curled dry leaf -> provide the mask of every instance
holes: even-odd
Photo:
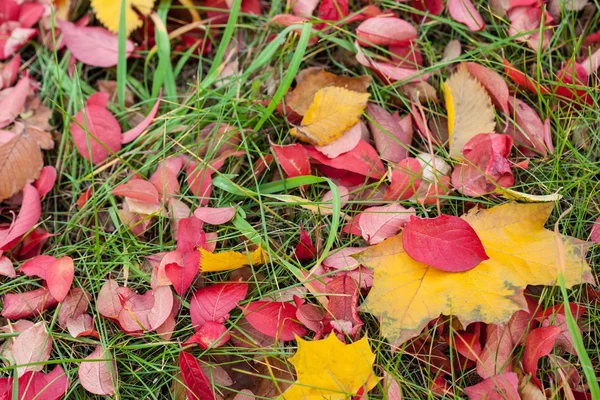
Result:
[[[102,346],[98,345],[92,353],[85,358],[85,361],[80,364],[78,374],[81,385],[89,392],[95,394],[112,396],[115,392],[114,384],[117,382],[117,367],[109,351],[105,350]]]
[[[301,227],[299,235],[300,235],[299,243],[295,246],[294,254],[298,260],[310,260],[314,258],[316,251],[311,238],[307,231]]]

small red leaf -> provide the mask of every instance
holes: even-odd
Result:
[[[595,221],[592,226],[590,236],[590,240],[595,243],[600,243],[600,215]]]
[[[399,18],[395,17],[384,16],[382,17],[369,18],[364,21],[355,29],[361,45],[366,46],[376,45],[377,46],[383,46],[392,45],[409,41],[417,37],[417,32],[412,24]]]
[[[0,128],[3,128],[11,124],[15,119],[23,110],[27,97],[32,89],[30,89],[31,83],[29,78],[25,76],[20,79],[16,86],[10,89],[6,89],[3,94],[9,91],[10,95],[3,96],[0,100]]]
[[[94,394],[111,396],[115,393],[114,384],[117,380],[117,371],[116,364],[113,360],[112,365],[105,359],[111,359],[110,353],[102,348],[99,344],[92,353],[84,359],[90,361],[85,361],[80,364],[78,374],[81,385],[89,392]]]
[[[540,93],[543,94],[549,94],[552,92],[534,80],[515,68],[508,60],[504,58],[503,60],[504,66],[505,71],[511,80],[518,85],[522,87],[527,89],[536,94]]]
[[[513,351],[516,345],[512,339],[510,329],[507,327],[490,324],[486,326],[486,342],[477,360],[477,372],[481,377],[485,379],[504,372],[511,372],[513,369]]]
[[[118,152],[121,148],[121,128],[118,122],[112,114],[105,108],[92,104],[86,103],[86,107],[77,114],[74,121],[71,126],[71,133],[76,147],[78,151],[82,156],[96,165],[104,161],[110,154]]]
[[[466,62],[465,65],[469,73],[477,79],[482,85],[485,88],[494,104],[505,114],[509,113],[508,107],[509,95],[509,90],[505,80],[498,74],[494,71],[477,63],[471,62]]]
[[[52,297],[47,288],[41,288],[32,291],[16,294],[6,294],[3,299],[4,307],[1,315],[6,318],[11,319],[17,319],[26,318],[37,315],[43,311],[56,305],[58,301]]]
[[[319,3],[319,0],[298,0],[293,3],[292,10],[298,16],[310,18],[312,15],[316,7]]]
[[[289,178],[294,177],[307,175],[311,175],[310,165],[306,149],[301,144],[283,145],[270,144],[282,169]]]
[[[520,400],[521,398],[518,391],[519,382],[517,374],[513,372],[506,372],[488,378],[478,384],[464,388],[465,393],[467,394],[470,400]]]
[[[121,140],[123,145],[129,143],[134,140],[146,130],[150,125],[156,116],[160,105],[160,94],[158,98],[157,98],[153,107],[148,114],[138,125],[127,131],[123,133]]]
[[[318,11],[318,18],[322,20],[337,21],[348,16],[349,14],[348,0],[323,0],[320,5]]]
[[[393,201],[410,199],[413,196],[421,184],[422,170],[423,169],[420,162],[416,158],[409,157],[392,166],[391,181],[384,195],[384,199]]]
[[[415,215],[414,208],[405,209],[404,207],[398,204],[392,204],[387,206],[371,207],[367,208],[360,214],[359,225],[362,237],[372,245],[382,242],[384,240],[397,234],[401,227],[407,224],[411,217]]]
[[[199,363],[193,355],[187,352],[181,351],[179,357],[179,364],[188,399],[193,400],[216,400],[216,398],[210,381],[201,368]]]
[[[471,31],[480,31],[486,26],[481,16],[474,6],[471,0],[449,0],[447,5],[450,16],[458,22],[465,24]]]
[[[348,152],[340,155],[334,159],[329,158],[311,146],[305,146],[309,156],[314,162],[345,171],[353,172],[360,175],[371,178],[378,179],[385,174],[385,169],[382,162],[374,148],[362,139],[355,148]]]
[[[215,208],[211,207],[202,207],[194,210],[194,217],[208,224],[213,225],[219,225],[224,224],[232,220],[236,213],[236,209],[232,207]]]
[[[94,329],[94,320],[92,316],[86,313],[81,313],[74,317],[69,318],[66,325],[70,335],[75,338],[86,336],[98,337],[98,333]]]
[[[512,115],[516,123],[516,127],[511,131],[507,131],[514,136],[515,143],[526,156],[536,156],[539,152],[544,158],[547,154],[547,149],[544,143],[544,125],[536,111],[526,103],[512,95],[509,102],[509,107]]]
[[[0,275],[12,278],[16,277],[16,272],[13,265],[12,261],[5,256],[1,256],[0,259]]]
[[[170,263],[165,265],[165,272],[172,284],[175,290],[179,296],[183,296],[194,280],[199,271],[200,255],[199,251],[193,251],[183,255],[183,266],[176,263]]]
[[[41,372],[28,372],[18,379],[19,389],[18,400],[57,400],[62,399],[69,386],[69,381],[67,376],[60,366],[56,366],[52,371],[46,374]]]
[[[196,251],[200,247],[206,247],[206,233],[202,230],[203,226],[203,222],[197,218],[193,217],[179,219],[177,233],[177,251],[185,254],[189,252]]]
[[[403,246],[408,255],[415,260],[444,271],[453,272],[463,272],[473,268],[483,261],[489,259],[481,241],[472,227],[464,220],[455,216],[441,215],[435,218],[427,219],[412,217],[404,229],[402,236]]]
[[[98,312],[104,317],[112,319],[117,319],[122,308],[122,304],[119,300],[119,296],[117,290],[119,287],[115,280],[109,279],[101,288],[97,298],[96,305]]]
[[[118,319],[119,323],[123,330],[129,333],[144,331],[152,331],[162,325],[169,316],[171,312],[174,300],[170,287],[166,286],[160,286],[155,289],[147,291],[144,295],[133,294],[122,302],[123,306],[119,314]]]
[[[12,248],[20,238],[32,228],[38,221],[41,215],[41,205],[39,193],[32,185],[26,184],[23,190],[23,198],[20,211],[16,218],[12,222],[10,227],[0,231],[0,250],[8,250]]]
[[[348,129],[343,134],[343,136],[324,146],[315,146],[315,148],[329,158],[335,158],[354,149],[358,144],[362,137],[362,130],[361,123],[357,123]]]
[[[46,273],[46,280],[50,293],[58,302],[62,302],[71,288],[74,276],[74,266],[73,261],[70,257],[66,256],[55,260],[48,267]]]
[[[525,349],[523,357],[523,362],[524,372],[532,374],[531,379],[538,387],[542,387],[541,382],[536,376],[538,364],[540,358],[549,354],[554,347],[556,339],[561,332],[561,328],[558,326],[549,326],[533,329],[528,336],[525,345]]]
[[[377,150],[381,158],[394,162],[399,162],[407,157],[409,148],[412,140],[412,130],[405,133],[399,116],[391,114],[381,107],[370,103],[367,107],[367,112],[374,121],[369,121],[369,128],[374,139]]]
[[[227,329],[224,324],[218,322],[208,321],[193,335],[183,344],[186,345],[195,343],[205,350],[209,348],[216,348],[221,346],[230,340],[230,335],[227,331]]]
[[[20,376],[29,371],[40,371],[43,367],[43,362],[48,360],[52,347],[52,339],[48,334],[43,323],[39,322],[19,334],[13,343],[12,348],[12,356],[16,365],[36,364],[17,368],[18,374]]]
[[[349,270],[356,269],[360,265],[356,259],[351,256],[366,249],[368,247],[344,247],[346,248],[339,249],[333,254],[329,256],[323,260],[323,265],[328,268],[337,269]]]
[[[42,169],[38,178],[35,182],[34,185],[38,192],[41,198],[50,192],[54,185],[57,177],[56,169],[52,166],[46,166],[42,168]]]
[[[479,335],[470,332],[466,332],[455,332],[452,337],[453,342],[451,343],[453,347],[459,354],[472,361],[476,361],[479,357],[482,350],[481,344],[479,340]],[[446,339],[450,344],[450,336]]]
[[[328,309],[331,318],[338,323],[346,322],[350,322],[353,327],[364,325],[358,315],[358,286],[355,280],[347,275],[343,275],[327,283],[326,288],[329,300]]]
[[[237,306],[238,302],[245,298],[248,290],[248,284],[243,282],[226,282],[216,284],[197,290],[194,294],[190,303],[190,313],[193,326],[197,330],[209,321],[222,323],[229,318],[229,312]]]
[[[68,294],[63,301],[59,312],[58,319],[59,326],[63,328],[67,328],[67,320],[70,318],[74,318],[81,314],[85,313],[87,311],[90,301],[90,295],[84,290],[80,288],[73,288]]]
[[[315,249],[309,234],[302,227],[300,230],[300,239],[299,243],[295,246],[295,256],[300,260],[310,260],[314,258],[315,254]]]
[[[264,301],[256,301],[248,304],[243,308],[244,315],[250,324],[257,330],[265,335],[285,341],[294,340],[296,335],[302,337],[308,333],[307,329],[295,321],[297,308],[293,305],[289,303]]]
[[[116,196],[122,196],[143,202],[155,205],[160,205],[158,190],[156,188],[151,182],[141,179],[130,179],[127,183],[119,185],[112,190],[112,194]]]

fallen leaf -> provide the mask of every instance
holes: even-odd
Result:
[[[99,395],[106,395],[110,396],[114,395],[115,391],[114,384],[118,381],[116,364],[109,351],[105,350],[99,344],[92,353],[86,357],[84,361],[80,364],[78,372],[79,379],[81,384],[88,392]]]
[[[362,130],[361,123],[357,123],[345,131],[341,137],[324,146],[315,146],[315,148],[329,158],[333,159],[354,149],[360,141],[362,137]],[[308,159],[308,153],[307,155],[307,161]]]
[[[39,176],[37,180],[35,181],[34,186],[38,191],[40,197],[43,197],[51,191],[56,181],[57,175],[56,169],[52,166],[44,166],[41,171]]]
[[[310,144],[322,146],[328,144],[341,137],[346,130],[358,122],[359,118],[364,110],[369,97],[369,93],[360,93],[337,87],[327,87],[318,91],[315,96],[313,102],[308,109],[301,122],[301,126],[292,128],[290,133],[301,140]]]
[[[1,256],[0,259],[0,275],[12,278],[16,277],[16,272],[13,265],[12,261],[5,256]]]
[[[292,11],[298,16],[310,18],[319,3],[319,0],[297,0],[293,2]]]
[[[506,372],[488,378],[478,384],[464,388],[464,390],[470,400],[520,400],[521,398],[518,391],[519,383],[517,374],[513,372]]]
[[[179,365],[188,398],[192,400],[216,400],[216,397],[213,391],[211,382],[210,381],[201,368],[199,363],[193,355],[182,350],[179,355]]]
[[[334,21],[338,21],[348,16],[349,14],[349,9],[348,0],[323,0],[319,6],[317,15],[319,19],[323,20]]]
[[[96,16],[101,22],[105,26],[111,31],[115,33],[119,32],[121,4],[118,0],[91,0],[91,6]],[[154,0],[131,0],[126,3],[125,15],[126,23],[126,31],[127,37],[134,30],[140,27],[143,21],[137,13],[147,17],[152,11],[154,4]]]
[[[316,251],[311,239],[310,235],[302,227],[299,234],[300,236],[299,243],[295,246],[294,254],[298,260],[304,261],[305,260],[310,260],[314,258]]]
[[[382,334],[393,343],[401,343],[417,335],[427,323],[442,314],[453,315],[465,326],[474,321],[479,321],[491,324],[505,324],[515,311],[526,308],[523,291],[527,285],[553,285],[557,278],[555,265],[556,255],[553,232],[542,228],[552,210],[552,203],[524,204],[510,203],[485,210],[474,210],[462,217],[479,237],[487,254],[490,258],[471,270],[459,273],[444,272],[415,261],[402,249],[402,234],[389,239],[356,256],[361,264],[374,269],[375,277],[374,285],[362,309],[380,318]],[[593,282],[589,267],[584,258],[584,247],[573,238],[565,236],[566,263],[565,278],[567,288],[586,282]]]
[[[467,26],[472,31],[480,31],[486,26],[481,16],[471,1],[472,0],[449,0],[447,6],[450,16],[455,20]]]
[[[364,140],[360,140],[357,146],[350,151],[340,155],[333,159],[327,157],[313,147],[307,145],[306,149],[311,159],[317,163],[341,170],[355,173],[370,178],[378,179],[385,174],[385,169],[382,162],[374,148]]]
[[[73,261],[70,257],[66,256],[57,259],[48,265],[46,273],[46,280],[50,293],[58,302],[62,302],[69,292],[74,276],[74,265]]]
[[[38,322],[29,328],[20,333],[13,343],[12,350],[12,355],[15,365],[19,365],[34,364],[25,366],[17,367],[18,376],[22,376],[29,371],[41,371],[45,367],[43,363],[49,359],[52,348],[52,338],[47,334],[46,328],[42,322]]]
[[[171,312],[174,300],[170,287],[166,286],[160,286],[155,289],[149,290],[143,295],[133,294],[121,301],[123,306],[119,313],[118,320],[119,324],[123,330],[129,333],[133,333],[143,331],[152,331],[162,325]]]
[[[307,175],[311,175],[311,170],[307,152],[302,144],[285,145],[287,146],[271,144],[273,151],[278,162],[288,178]]]
[[[159,194],[155,186],[151,182],[141,179],[134,178],[128,181],[127,183],[119,185],[112,190],[112,194],[116,196],[121,196],[128,197],[132,199],[150,204],[156,205],[160,204]]]
[[[11,87],[15,84],[21,64],[21,58],[19,54],[17,54],[8,62],[0,66],[0,90],[6,88]]]
[[[485,379],[501,374],[513,371],[513,352],[518,342],[513,342],[512,332],[508,324],[506,327],[493,324],[489,324],[486,328],[486,342],[484,347],[481,352],[476,365],[477,372],[481,377]]]
[[[91,297],[89,293],[83,289],[79,288],[72,288],[63,301],[58,316],[58,324],[63,328],[67,328],[67,319],[76,317],[86,312],[90,302]]]
[[[412,68],[408,68],[404,66],[398,66],[392,61],[375,61],[364,53],[358,41],[355,41],[355,46],[357,49],[356,59],[360,64],[372,69],[381,77],[389,82],[400,81],[407,83],[410,82],[417,82],[425,80],[431,75],[428,73],[424,73],[417,69]]]
[[[183,254],[198,250],[199,247],[205,248],[207,239],[205,232],[202,230],[203,226],[203,221],[195,217],[190,217],[188,218],[183,218],[178,222],[177,241],[177,250]]]
[[[406,200],[412,197],[420,186],[422,173],[422,167],[420,162],[416,158],[409,157],[392,166],[391,181],[384,194],[384,200],[398,201],[399,200]]]
[[[487,92],[495,106],[499,108],[505,115],[509,114],[508,104],[509,98],[509,90],[505,80],[498,74],[494,71],[477,63],[471,62],[466,62],[464,64],[469,73],[478,80]]]
[[[526,42],[534,51],[545,49],[549,45],[552,34],[551,30],[545,26],[553,22],[553,19],[547,11],[546,12],[540,7],[536,5],[532,7],[527,6],[523,7],[514,7],[508,10],[507,14],[511,24],[507,34],[514,36],[516,41]],[[542,25],[542,18],[544,18],[544,25]]]
[[[600,215],[595,221],[592,226],[590,234],[590,240],[595,243],[600,243]]]
[[[392,204],[387,206],[369,207],[362,212],[359,221],[359,225],[362,237],[370,244],[377,244],[390,237],[394,236],[404,226],[408,223],[411,217],[415,215],[415,210],[411,207],[407,209],[398,204]]]
[[[122,307],[117,290],[119,286],[116,281],[109,279],[102,287],[99,292],[96,303],[97,311],[104,317],[112,319],[118,319]]]
[[[525,343],[525,349],[523,357],[523,369],[525,373],[531,373],[531,381],[541,388],[542,386],[541,382],[536,375],[538,363],[539,359],[544,356],[549,355],[554,347],[557,337],[561,332],[561,328],[557,326],[549,326],[533,329],[529,334]]]
[[[462,159],[461,153],[466,143],[477,134],[494,132],[496,124],[494,112],[490,98],[485,90],[477,80],[469,74],[465,66],[459,66],[458,71],[444,83],[444,89],[448,119],[448,129],[450,141],[450,156],[458,160]]]
[[[253,393],[249,390],[248,389],[244,389],[237,393],[236,396],[231,400],[255,400],[256,398]]]
[[[393,115],[389,113],[381,107],[370,103],[367,107],[367,113],[374,121],[369,120],[369,128],[374,139],[376,148],[381,158],[394,162],[399,162],[408,156],[408,150],[412,141],[412,131],[405,132],[402,126],[400,118],[397,114]]]
[[[296,322],[296,314],[297,308],[292,304],[283,302],[261,301],[256,301],[249,303],[243,307],[244,316],[252,326],[261,333],[274,338],[284,341],[294,340],[296,336],[301,337],[305,336],[308,332],[305,327]]]
[[[301,70],[296,77],[296,86],[293,90],[288,92],[285,97],[285,104],[301,116],[304,116],[314,101],[315,96],[318,91],[326,87],[338,87],[361,93],[366,93],[370,85],[372,78],[368,75],[364,75],[357,77],[340,76],[327,72],[322,68],[315,67]]]
[[[260,247],[249,253],[242,253],[233,251],[229,251],[214,253],[208,251],[204,249],[199,249],[201,254],[200,265],[200,272],[213,272],[237,269],[247,265],[255,266],[264,264],[267,260],[267,253]]]
[[[86,313],[81,313],[74,317],[70,317],[67,321],[67,329],[70,335],[74,338],[89,336],[98,337],[98,333],[94,329],[94,320],[92,316]]]
[[[363,322],[358,315],[358,292],[359,288],[355,280],[347,275],[342,275],[328,282],[326,286],[326,291],[328,294],[329,302],[327,308],[329,316],[331,319],[339,324],[345,322],[350,323],[352,328],[362,326]],[[346,334],[349,332],[341,332]]]
[[[547,154],[547,149],[544,143],[544,138],[543,134],[545,130],[544,125],[536,111],[524,102],[514,96],[511,96],[508,103],[511,115],[516,123],[513,130],[508,130],[508,133],[512,134],[518,148],[527,156],[535,156],[541,154],[544,158]]]
[[[186,345],[194,343],[199,345],[204,350],[211,348],[216,348],[221,346],[228,342],[230,338],[227,328],[223,323],[208,321],[197,330],[198,331],[183,344]]]
[[[534,195],[526,193],[520,192],[507,188],[500,187],[496,187],[495,192],[499,194],[505,198],[509,200],[531,203],[534,202],[552,202],[560,200],[563,196],[561,194],[557,193],[546,195]]]
[[[20,79],[16,86],[2,91],[3,95],[0,101],[0,128],[3,128],[11,124],[19,115],[23,110],[25,106],[25,103],[30,92],[32,83],[30,79],[26,76]]]
[[[41,288],[32,291],[21,293],[9,293],[4,296],[3,301],[3,305],[2,316],[9,319],[17,319],[26,318],[40,314],[41,312],[58,304],[58,301],[51,296],[47,288]]]
[[[413,259],[417,261],[447,272],[463,272],[472,269],[489,258],[480,239],[475,231],[467,221],[458,217],[447,215],[440,215],[435,218],[419,218],[413,215],[402,232],[402,245],[406,253]]]
[[[356,29],[356,33],[360,41],[360,45],[367,46],[373,45],[378,46],[384,46],[407,42],[417,37],[417,32],[413,25],[408,22],[396,17],[383,16],[381,17],[369,18],[362,22]]]
[[[506,73],[513,82],[522,87],[527,89],[536,94],[550,94],[551,91],[523,73],[515,68],[507,59],[503,58],[504,68]]]
[[[194,294],[190,302],[190,313],[193,327],[197,330],[208,322],[215,322],[222,323],[229,318],[229,312],[235,308],[241,300],[245,299],[248,289],[248,284],[244,282],[225,282],[211,285],[207,287],[198,289]]]
[[[232,220],[236,213],[236,209],[232,207],[214,208],[210,207],[202,207],[194,210],[194,216],[205,223],[213,225],[219,225],[224,224]]]
[[[154,105],[145,118],[137,125],[131,129],[123,133],[121,138],[122,144],[126,144],[131,142],[141,135],[150,125],[153,121],[157,114],[160,104],[160,94],[154,104]]]
[[[297,381],[282,394],[281,399],[290,400],[317,399],[324,398],[339,400],[344,400],[349,395],[355,395],[363,386],[368,391],[376,385],[379,379],[373,373],[372,367],[375,357],[371,350],[366,336],[356,342],[349,344],[342,343],[335,335],[331,334],[325,339],[312,341],[308,341],[298,338],[298,349],[295,355],[287,360],[296,368]]]
[[[34,372],[29,372],[20,377],[18,381],[19,388],[18,397],[19,400],[36,400],[40,399],[47,400],[59,400],[64,396],[69,386],[69,381],[67,376],[60,366],[56,366],[50,373]]]
[[[357,268],[360,265],[355,258],[351,257],[353,254],[357,254],[366,249],[366,247],[344,247],[346,248],[339,249],[333,254],[329,256],[323,260],[323,265],[328,268],[339,269],[347,269],[349,270]]]
[[[462,53],[462,47],[460,41],[455,39],[449,41],[446,45],[444,49],[443,58],[439,61],[442,63],[449,63],[458,58],[459,58]]]
[[[195,279],[199,271],[198,267],[200,260],[200,253],[197,251],[182,254],[182,261],[183,265],[176,263],[168,263],[164,266],[166,275],[170,281],[178,295],[183,297],[188,288],[189,288]]]

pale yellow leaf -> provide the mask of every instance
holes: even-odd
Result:
[[[448,114],[448,127],[450,146],[450,156],[458,160],[462,160],[462,151],[466,143],[477,134],[494,132],[496,127],[494,111],[490,97],[480,83],[461,64],[455,74],[450,77],[444,84],[445,101]]]
[[[201,248],[199,250],[201,254],[200,265],[200,272],[213,272],[237,269],[249,265],[260,265],[265,263],[267,259],[267,253],[260,247],[250,253],[244,253],[232,251],[213,253]]]
[[[483,243],[486,253],[490,258],[469,271],[457,273],[445,272],[415,261],[404,252],[401,234],[389,239],[355,256],[360,263],[374,269],[374,285],[361,309],[373,314],[379,318],[383,335],[395,344],[399,344],[419,334],[428,322],[442,314],[455,316],[465,326],[474,321],[500,325],[506,323],[515,311],[527,308],[523,292],[527,285],[553,285],[557,279],[557,253],[553,232],[543,227],[552,210],[552,203],[541,203],[527,204],[509,203],[486,210],[475,210],[462,217],[472,226]],[[565,258],[565,279],[567,287],[586,282],[593,282],[590,268],[585,259],[585,246],[575,238],[564,236]]]
[[[288,203],[294,204],[306,209],[316,214],[325,215],[329,215],[333,214],[333,207],[332,202],[321,203],[312,201],[299,196],[291,195],[264,195],[262,196],[275,199],[283,202]]]
[[[328,87],[318,91],[313,102],[304,116],[300,127],[296,127],[291,130],[291,134],[303,141],[315,145],[322,146],[328,144],[341,137],[346,130],[357,123],[366,106],[369,97],[369,93],[360,93],[338,87]]]
[[[91,5],[96,16],[107,29],[118,34],[119,28],[121,4],[121,0],[91,0]],[[126,30],[127,36],[134,30],[140,27],[143,21],[141,20],[136,11],[145,16],[150,14],[154,5],[154,0],[126,0]]]
[[[289,359],[296,369],[297,381],[279,399],[284,400],[345,400],[350,396],[355,395],[364,385],[369,390],[375,386],[379,380],[373,373],[373,364],[375,360],[375,356],[371,350],[366,336],[352,344],[346,344],[340,341],[335,334],[330,334],[326,339],[311,341],[306,341],[298,337],[298,349],[295,355]]]
[[[529,203],[542,202],[551,202],[555,201],[560,200],[563,196],[558,193],[554,193],[549,195],[534,195],[526,193],[520,192],[507,188],[497,187],[495,192],[507,199],[516,201]]]

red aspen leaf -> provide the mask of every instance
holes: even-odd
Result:
[[[60,366],[56,366],[50,373],[34,372],[28,372],[19,378],[19,389],[18,400],[58,400],[63,398],[69,386],[69,381],[67,376]]]
[[[48,360],[52,347],[52,339],[48,334],[44,325],[42,322],[38,322],[29,328],[20,333],[13,343],[12,350],[12,355],[15,365],[23,365],[41,363],[36,365],[29,365],[17,368],[18,375],[21,376],[29,371],[40,371],[44,367],[43,362]]]
[[[489,324],[486,328],[486,342],[477,360],[477,373],[484,379],[489,378],[495,375],[513,371],[513,352],[517,343],[513,342],[511,332],[508,326],[505,327],[493,324]]]
[[[16,277],[16,272],[13,265],[12,261],[5,256],[1,256],[0,259],[0,275],[12,278]]]
[[[310,236],[303,227],[300,230],[300,239],[298,244],[296,245],[294,253],[297,258],[302,261],[305,260],[310,260],[314,258],[315,254],[315,249]]]
[[[160,204],[158,192],[156,188],[151,182],[141,179],[130,179],[127,183],[119,185],[112,190],[112,194],[116,196],[122,196],[143,202],[155,205]]]
[[[159,94],[159,96],[156,100],[154,105],[146,117],[137,125],[131,129],[123,133],[121,140],[123,145],[131,142],[144,132],[150,125],[156,116],[160,105],[161,98]]]
[[[91,299],[90,294],[83,289],[79,288],[72,288],[63,301],[59,312],[58,319],[59,326],[63,328],[67,328],[67,319],[76,317],[86,312],[88,308]]]
[[[552,92],[534,80],[515,68],[507,59],[503,58],[504,68],[506,73],[513,82],[520,86],[529,90],[534,93],[539,94],[549,94]],[[509,102],[510,105],[510,99]]]
[[[193,400],[216,400],[216,397],[212,389],[212,384],[201,368],[199,363],[193,355],[182,350],[179,355],[179,364],[188,399]]]
[[[99,344],[92,353],[86,357],[79,367],[78,374],[81,385],[89,392],[94,394],[112,396],[115,392],[114,384],[117,382],[117,370],[116,365],[109,351],[105,350]]]
[[[75,146],[80,154],[95,165],[100,163],[107,159],[110,154],[118,152],[121,148],[121,128],[118,122],[112,114],[105,108],[92,104],[86,103],[85,107],[75,117],[75,119],[71,126],[71,132]]]
[[[297,308],[293,305],[289,303],[264,301],[256,301],[247,304],[243,309],[244,315],[250,324],[257,330],[265,335],[285,341],[294,340],[296,335],[302,337],[308,333],[305,327],[295,321]]]
[[[227,329],[223,323],[209,321],[200,327],[200,329],[185,342],[184,345],[188,345],[194,343],[199,345],[203,349],[216,348],[221,346],[228,342],[230,338],[230,334],[228,333]]]
[[[369,18],[362,22],[356,29],[356,33],[359,39],[361,45],[366,46],[374,45],[379,46],[383,46],[392,45],[409,41],[417,37],[417,32],[413,25],[408,22],[396,17],[389,17],[385,16],[381,17]]]
[[[471,1],[472,0],[449,0],[447,6],[451,17],[455,20],[467,26],[472,31],[480,31],[486,26],[481,16]]]
[[[102,287],[98,295],[96,303],[97,311],[104,317],[112,319],[118,319],[122,307],[117,290],[119,286],[116,281],[109,279]]]
[[[326,290],[328,294],[329,302],[327,309],[331,318],[337,322],[350,322],[352,327],[364,325],[358,314],[358,286],[355,280],[347,275],[342,275],[327,283]]]
[[[435,218],[426,219],[411,217],[403,232],[402,240],[405,251],[413,259],[441,270],[449,272],[460,272],[470,270],[489,258],[486,253],[481,241],[472,227],[464,220],[455,216],[441,215]]]
[[[286,145],[286,146],[271,144],[271,147],[282,169],[289,178],[299,176],[310,175],[311,172],[310,165],[308,158],[308,154],[305,148],[299,144]]]
[[[0,101],[0,128],[3,128],[11,124],[19,114],[23,111],[27,97],[31,90],[31,81],[27,76],[23,76],[14,88],[5,89],[4,93],[9,92],[10,94],[2,97]]]
[[[549,355],[554,347],[556,339],[561,332],[561,328],[557,326],[550,326],[533,329],[529,334],[526,340],[523,358],[523,369],[525,373],[531,373],[531,379],[538,387],[542,387],[541,382],[536,375],[539,359],[544,356]]]
[[[56,169],[52,165],[43,167],[37,180],[35,181],[34,186],[38,191],[40,197],[43,197],[51,191],[56,181],[57,175]]]
[[[384,195],[384,199],[393,201],[410,199],[413,196],[421,184],[422,168],[421,164],[416,158],[409,157],[392,166],[391,181]]]
[[[360,122],[347,129],[343,134],[343,136],[324,146],[315,146],[316,149],[325,155],[330,158],[335,158],[342,154],[349,152],[357,146],[362,136],[362,130]]]
[[[236,209],[233,207],[224,207],[220,208],[206,207],[202,207],[194,210],[194,217],[205,223],[213,225],[219,225],[224,224],[232,220],[236,213]]]
[[[66,324],[68,332],[72,337],[76,338],[84,336],[89,336],[98,337],[98,333],[94,329],[94,320],[92,316],[86,313],[81,313],[74,317],[69,317]]]
[[[183,296],[189,287],[190,287],[199,271],[200,254],[197,250],[192,252],[184,253],[182,258],[183,266],[176,263],[169,263],[165,265],[165,272],[172,284],[175,290],[179,296]]]
[[[374,139],[376,148],[381,158],[394,162],[398,162],[406,158],[408,154],[408,149],[412,141],[412,131],[405,132],[400,122],[400,118],[389,113],[381,107],[370,103],[367,107],[367,113],[374,120],[369,122],[369,128]]]
[[[595,221],[592,226],[590,234],[590,240],[595,243],[600,243],[600,215]]]
[[[225,282],[198,289],[194,294],[190,302],[190,313],[193,326],[197,330],[209,321],[222,323],[229,318],[229,312],[237,306],[239,301],[243,300],[246,296],[248,289],[248,284],[244,282]]]
[[[519,383],[517,374],[513,372],[506,372],[488,378],[478,384],[464,388],[464,390],[470,400],[520,400],[521,398],[518,391]]]
[[[119,324],[123,330],[130,333],[142,331],[152,331],[162,325],[171,312],[174,300],[170,287],[166,286],[160,286],[155,289],[147,291],[144,295],[133,294],[123,302],[123,307],[120,312],[118,318]]]
[[[508,108],[509,94],[509,90],[505,80],[496,72],[482,65],[472,62],[466,62],[465,65],[469,73],[477,79],[487,91],[493,103],[497,107],[507,116],[509,112]]]
[[[73,261],[70,257],[67,256],[57,259],[48,265],[46,273],[46,280],[50,293],[58,302],[62,302],[69,292],[74,276],[74,266]]]
[[[527,156],[536,156],[539,152],[544,158],[547,154],[547,149],[544,143],[544,139],[543,135],[545,130],[544,125],[536,111],[524,102],[512,95],[509,101],[509,108],[516,123],[515,130],[509,131],[514,137],[515,143],[520,150]]]
[[[92,27],[78,26],[70,22],[63,20],[57,20],[58,26],[62,32],[65,45],[72,54],[75,59],[85,64],[98,67],[105,68],[116,66],[118,61],[118,39],[116,35],[101,27]],[[130,56],[134,49],[134,43],[127,39],[125,51],[126,57]]]
[[[177,250],[184,254],[190,252],[195,251],[200,247],[205,247],[206,243],[206,235],[202,229],[203,223],[199,218],[192,217],[181,219],[178,224],[177,239]]]
[[[414,208],[407,209],[398,204],[392,204],[387,206],[369,207],[362,212],[359,221],[359,225],[362,237],[371,244],[376,244],[381,242],[387,238],[391,237],[397,234],[401,227],[405,226],[415,214]]]
[[[334,159],[330,159],[311,146],[305,146],[310,158],[312,158],[314,162],[338,169],[355,173],[370,178],[378,179],[385,174],[385,169],[375,149],[369,144],[362,139],[356,147],[352,150],[339,156]]]
[[[32,291],[15,294],[10,293],[5,295],[3,301],[4,308],[1,315],[6,318],[11,319],[17,319],[26,318],[37,315],[43,311],[56,305],[58,301],[52,297],[47,288],[41,288]]]

